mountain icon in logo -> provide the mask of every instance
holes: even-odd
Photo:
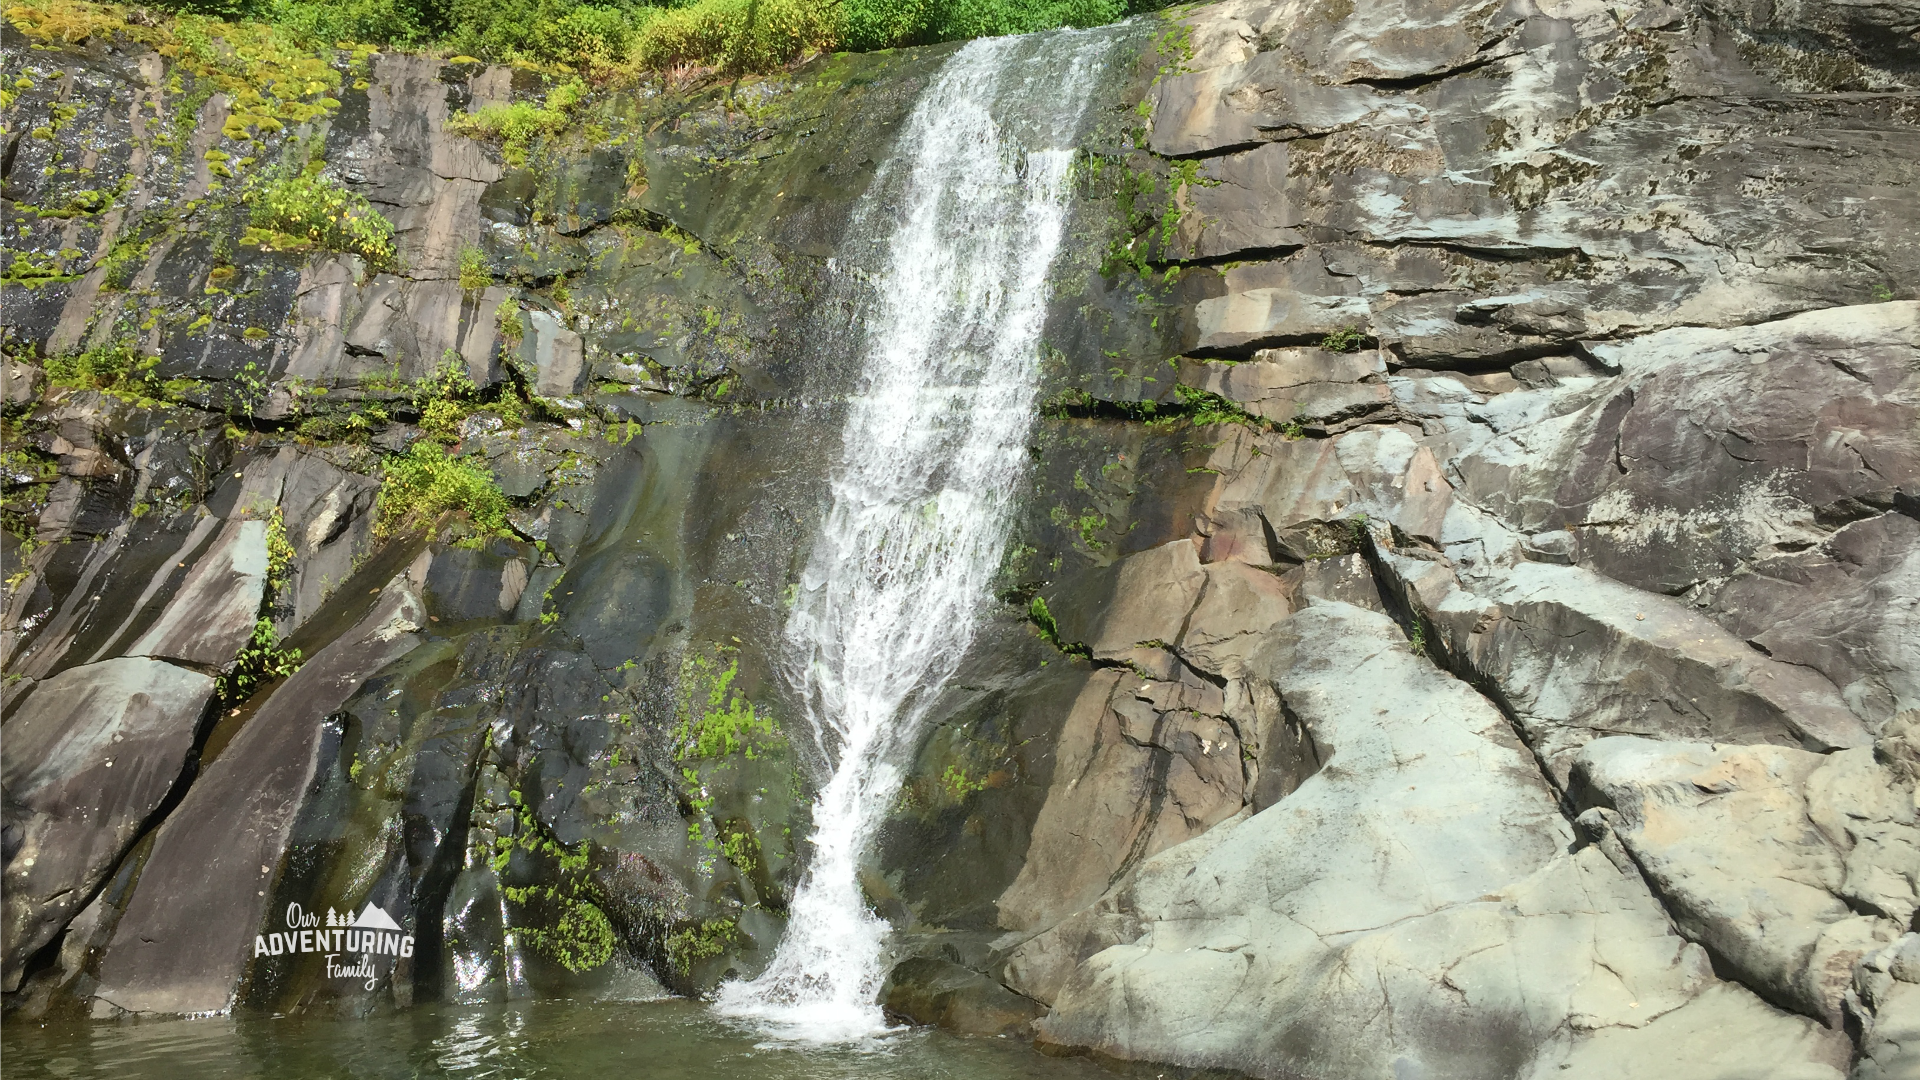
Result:
[[[347,925],[351,927],[366,929],[384,930],[402,932],[402,928],[391,916],[378,906],[369,902],[365,909]]]

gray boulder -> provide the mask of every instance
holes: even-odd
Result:
[[[1543,1062],[1662,1052],[1643,1048],[1683,1022],[1655,1030],[1656,1019],[1731,998],[1736,1006],[1716,1011],[1730,1066],[1757,1075],[1835,1076],[1832,1038],[1715,980],[1703,951],[1678,936],[1639,876],[1592,845],[1568,855],[1572,832],[1506,721],[1486,700],[1413,654],[1389,619],[1348,605],[1316,602],[1277,629],[1258,669],[1327,755],[1320,769],[1272,807],[1147,860],[1073,927],[1075,952],[1092,953],[1049,998],[1052,1012],[1038,1024],[1041,1043],[1252,1075],[1481,1077],[1525,1072]],[[1589,1050],[1603,1035],[1623,1049]],[[1100,928],[1119,936],[1098,950]]]
[[[212,677],[156,659],[126,657],[67,669],[40,683],[6,721],[0,770],[5,802],[4,984],[9,993],[19,987],[24,963],[61,931],[128,850],[169,793],[181,781],[213,688]]]
[[[128,655],[160,657],[217,669],[228,666],[253,633],[265,590],[268,565],[267,522],[259,520],[240,520],[227,522],[206,552],[195,561],[156,622],[128,648]]]
[[[1683,933],[1702,944],[1743,982],[1778,1003],[1840,1027],[1857,964],[1901,935],[1920,902],[1920,816],[1915,809],[1911,781],[1899,778],[1864,748],[1823,755],[1782,747],[1718,746],[1619,737],[1596,740],[1582,749],[1573,769],[1577,792],[1593,805],[1581,822],[1616,835],[1660,895]]]

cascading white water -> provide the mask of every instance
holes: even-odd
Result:
[[[860,859],[902,782],[902,766],[924,714],[967,648],[1002,552],[1034,410],[1048,272],[1065,230],[1071,146],[1112,35],[1064,32],[971,42],[951,57],[915,105],[892,158],[866,196],[855,222],[891,220],[865,340],[863,388],[848,407],[840,459],[831,476],[831,507],[817,537],[785,635],[820,751],[834,767],[813,808],[813,862],[791,905],[787,933],[760,978],[723,985],[716,1006],[720,1013],[764,1021],[778,1035],[823,1042],[857,1039],[886,1029],[878,1004],[886,923],[867,909],[858,877]]]

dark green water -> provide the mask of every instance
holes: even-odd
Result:
[[[933,1030],[912,1029],[856,1047],[820,1048],[770,1044],[753,1031],[714,1018],[697,1002],[666,1001],[638,1004],[529,1003],[481,1007],[438,1007],[369,1020],[213,1019],[48,1026],[8,1022],[0,1032],[0,1068],[9,1080],[44,1077],[179,1080],[340,1078],[408,1080],[432,1078],[604,1078],[773,1080],[1111,1080],[1113,1075],[1084,1060],[1045,1058],[1021,1040],[957,1037]]]

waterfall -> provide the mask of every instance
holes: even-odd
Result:
[[[952,56],[920,97],[889,160],[856,211],[855,227],[881,243],[875,297],[866,326],[861,389],[848,408],[839,460],[830,475],[831,504],[810,555],[784,639],[817,744],[833,771],[813,806],[813,862],[790,907],[788,929],[769,967],[758,979],[722,986],[716,1007],[722,1014],[758,1019],[785,1036],[821,1041],[856,1039],[886,1029],[878,1004],[886,923],[868,910],[859,881],[859,860],[896,795],[926,712],[966,651],[1002,555],[1034,411],[1048,272],[1065,231],[1072,145],[1112,35],[1095,30],[973,41]]]

